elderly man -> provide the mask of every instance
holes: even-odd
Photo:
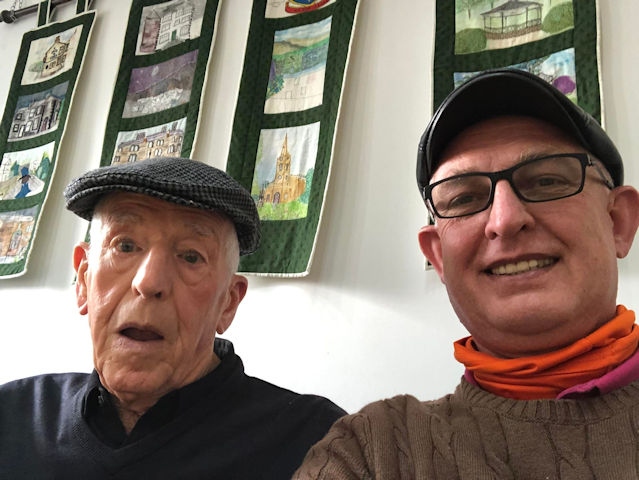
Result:
[[[236,274],[239,256],[253,252],[259,244],[259,220],[252,196],[224,172],[192,159],[162,158],[90,171],[71,183],[65,191],[68,209],[91,222],[90,241],[76,246],[73,258],[77,274],[76,293],[79,312],[88,317],[93,345],[95,371],[91,374],[56,374],[15,381],[0,387],[0,477],[15,479],[55,478],[76,479],[116,478],[121,479],[159,478],[288,479],[301,462],[308,448],[323,436],[333,422],[345,412],[322,396],[300,395],[246,375],[230,341],[214,338],[229,327],[247,290],[247,278]]]
[[[483,72],[451,93],[435,113],[421,141],[417,171],[419,189],[435,222],[422,228],[418,235],[420,247],[445,285],[452,307],[471,335],[455,343],[455,356],[467,369],[455,392],[436,401],[421,402],[408,394],[370,404],[356,414],[339,419],[324,439],[310,451],[296,478],[367,479],[639,479],[639,437],[639,333],[633,312],[616,303],[618,273],[616,260],[627,255],[639,224],[639,192],[623,183],[622,159],[610,139],[592,118],[546,82],[533,75],[513,70]]]

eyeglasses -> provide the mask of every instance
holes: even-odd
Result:
[[[442,218],[452,218],[472,215],[488,208],[493,202],[496,183],[500,180],[507,180],[518,198],[526,202],[546,202],[576,195],[583,190],[586,174],[586,167],[594,167],[608,188],[613,189],[613,185],[600,166],[585,153],[562,153],[524,161],[509,168],[495,172],[471,172],[453,176],[433,183],[425,187],[422,192],[423,199],[433,215]]]

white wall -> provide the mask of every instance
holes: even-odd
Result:
[[[452,341],[466,334],[451,310],[443,288],[433,271],[425,271],[415,234],[426,218],[414,177],[417,142],[431,112],[431,72],[435,0],[360,0],[359,14],[339,124],[331,179],[311,275],[300,279],[274,279],[250,277],[250,289],[226,338],[231,339],[245,362],[247,372],[297,391],[323,393],[351,412],[372,400],[408,391],[424,399],[440,396],[455,387],[462,370],[452,357]],[[118,66],[130,0],[95,0],[98,15],[63,146],[26,276],[0,281],[0,383],[20,377],[51,371],[90,371],[92,364],[87,319],[76,314],[70,251],[84,234],[86,225],[63,208],[62,189],[73,177],[98,166],[104,128]],[[639,4],[636,0],[601,0],[602,70],[607,127],[626,161],[627,182],[639,186],[639,140],[636,133],[639,122],[638,64],[637,57]],[[200,137],[192,156],[224,169],[225,165],[250,15],[250,0],[224,0],[220,5],[218,30],[202,113]],[[11,25],[0,24],[0,59],[0,100],[6,98],[22,35],[35,25],[35,17],[26,17]],[[639,292],[639,246],[622,262],[619,301],[637,309],[633,293]],[[59,18],[69,17],[73,7],[67,5],[58,9]]]

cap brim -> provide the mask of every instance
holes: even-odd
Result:
[[[237,233],[241,256],[257,250],[261,236],[259,217],[256,206],[249,192],[234,179],[224,172],[201,162],[185,158],[169,157],[161,157],[125,164],[106,166],[87,172],[70,183],[65,189],[66,207],[77,215],[90,221],[97,205],[105,194],[116,192],[127,192],[145,195],[183,206],[222,213],[232,221]]]

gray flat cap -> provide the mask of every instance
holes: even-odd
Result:
[[[143,194],[184,206],[223,213],[235,224],[241,255],[250,254],[258,248],[260,237],[260,221],[255,204],[249,192],[238,182],[223,171],[198,161],[185,158],[165,157],[157,157],[137,162],[103,167],[88,172],[71,182],[64,191],[67,209],[87,220],[91,221],[96,204],[105,193],[119,191]]]
[[[512,69],[496,69],[485,71],[472,78],[449,94],[437,109],[419,143],[417,163],[417,182],[422,195],[432,175],[439,165],[440,157],[449,142],[465,129],[474,124],[490,118],[506,115],[520,115],[534,117],[545,121],[561,129],[572,136],[587,150],[597,157],[606,167],[612,176],[615,186],[623,185],[623,161],[613,142],[595,119],[569,99],[561,92],[546,81],[529,72]]]

